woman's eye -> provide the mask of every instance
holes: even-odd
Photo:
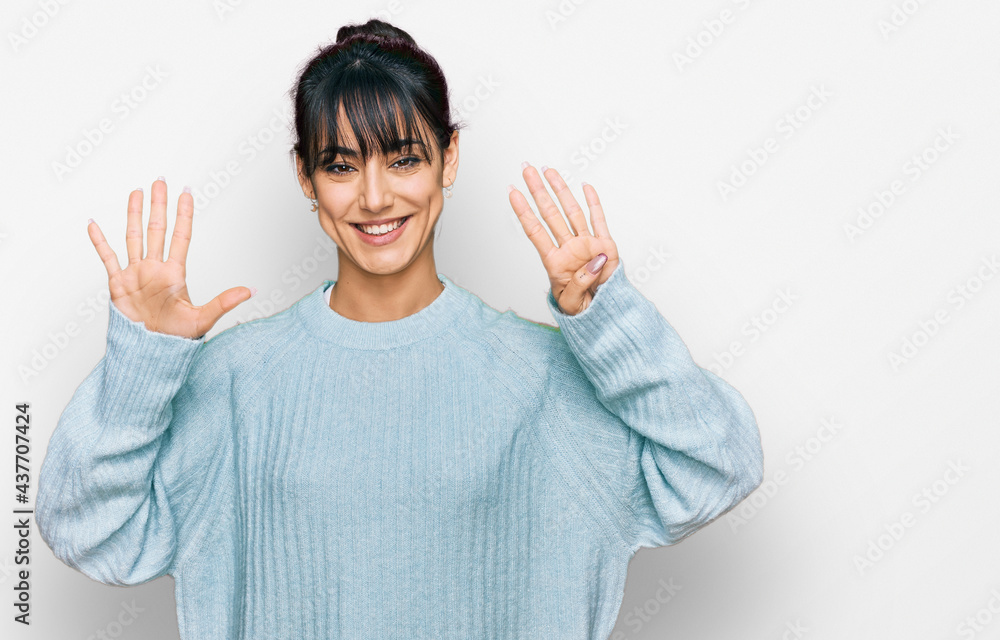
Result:
[[[400,168],[406,169],[416,167],[420,161],[419,157],[408,157],[402,158],[394,164],[398,164],[403,163]]]
[[[341,163],[335,163],[325,167],[323,170],[332,175],[345,175],[355,170],[348,165]],[[404,169],[410,169],[415,167],[421,162],[421,158],[412,156],[399,159],[394,164],[397,168]]]

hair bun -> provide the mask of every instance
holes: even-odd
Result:
[[[337,33],[336,43],[340,43],[354,36],[362,36],[366,40],[376,42],[394,39],[400,39],[416,47],[416,42],[407,32],[381,20],[374,18],[363,24],[355,24],[342,26]]]

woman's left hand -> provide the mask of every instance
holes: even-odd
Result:
[[[522,175],[543,218],[559,246],[554,245],[544,226],[540,223],[523,194],[509,184],[509,200],[527,236],[538,251],[550,280],[552,292],[561,311],[568,315],[576,315],[588,307],[599,286],[609,278],[619,262],[617,247],[609,233],[601,205],[594,187],[588,184],[583,187],[594,232],[590,233],[585,215],[563,179],[555,169],[549,168],[543,172],[565,212],[570,224],[569,229],[562,213],[551,198],[537,170],[532,165],[525,165]],[[602,252],[608,257],[603,267],[592,275],[585,266]]]

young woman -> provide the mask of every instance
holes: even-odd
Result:
[[[558,328],[498,312],[435,269],[432,234],[458,170],[458,131],[450,119],[447,86],[438,64],[405,32],[376,20],[346,28],[303,69],[294,90],[297,174],[323,229],[338,244],[338,273],[282,312],[203,338],[220,317],[252,295],[247,287],[230,288],[202,307],[191,304],[185,288],[185,260],[192,227],[193,196],[181,193],[169,254],[163,257],[168,185],[154,181],[143,256],[141,189],[129,194],[125,269],[93,221],[87,229],[108,272],[111,296],[106,354],[73,395],[53,434],[41,472],[36,514],[42,537],[61,561],[106,584],[134,585],[168,573],[174,577],[180,634],[185,640],[231,638],[607,638],[617,618],[629,560],[639,547],[675,544],[735,506],[761,483],[763,458],[755,417],[742,396],[722,379],[696,365],[674,329],[628,280],[593,186],[583,187],[592,226],[555,169],[542,172],[559,200],[554,203],[537,169],[526,165],[522,174],[547,229],[517,188],[508,197],[552,284],[546,300]]]

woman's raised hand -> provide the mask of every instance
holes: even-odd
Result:
[[[143,191],[136,189],[130,193],[128,203],[126,240],[128,264],[123,270],[115,254],[95,221],[88,224],[89,236],[107,270],[112,303],[126,316],[135,322],[143,322],[147,330],[195,339],[207,333],[220,317],[251,297],[254,292],[246,287],[234,287],[223,292],[203,306],[195,306],[190,302],[185,281],[185,262],[191,236],[193,212],[193,196],[185,190],[178,199],[176,221],[166,261],[163,256],[167,216],[167,186],[162,177],[152,183],[147,252],[143,257]]]
[[[511,185],[509,189],[509,200],[527,236],[538,251],[551,283],[551,289],[561,311],[568,315],[576,315],[588,307],[599,285],[609,278],[619,262],[617,247],[610,235],[596,191],[592,185],[584,185],[584,191],[594,232],[590,232],[584,213],[557,170],[549,168],[543,171],[569,220],[569,228],[558,206],[552,200],[536,169],[526,162],[522,174],[543,219],[551,230],[558,246],[554,244],[543,226],[538,220],[524,196]],[[585,267],[602,252],[607,257],[606,262],[593,274]]]

